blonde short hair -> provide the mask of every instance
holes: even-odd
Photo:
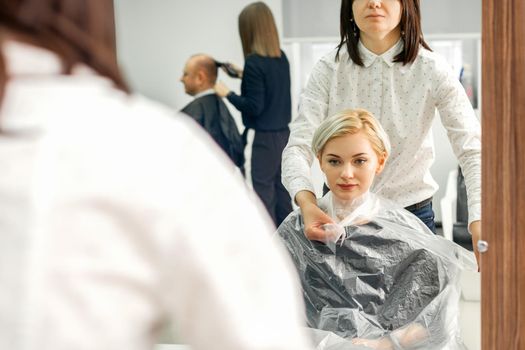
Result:
[[[390,154],[391,148],[390,142],[388,136],[380,124],[371,113],[363,109],[349,109],[340,112],[328,118],[322,122],[314,134],[312,142],[312,150],[316,156],[320,156],[327,142],[334,138],[349,134],[355,134],[361,131],[367,136],[374,150],[379,157],[386,157]]]

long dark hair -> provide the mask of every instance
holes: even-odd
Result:
[[[277,30],[273,15],[269,7],[263,2],[259,1],[248,5],[242,10],[238,18],[239,30],[244,56],[245,57],[253,53],[267,57],[280,57],[281,55],[279,39]]]
[[[129,92],[128,87],[117,66],[113,0],[0,0],[0,33],[12,33],[19,40],[48,49],[56,53],[61,57],[63,64],[63,74],[70,74],[74,65],[78,63],[86,64],[100,74],[112,80],[119,89]],[[0,52],[0,99],[3,94],[7,80],[6,61]]]
[[[431,50],[427,43],[425,42],[422,31],[421,25],[420,0],[400,0],[402,11],[400,23],[404,45],[403,50],[394,58],[394,62],[402,62],[403,65],[414,62],[418,54],[421,45],[425,48]],[[363,66],[363,62],[358,49],[358,45],[360,33],[355,23],[352,7],[353,0],[342,0],[340,15],[340,34],[341,40],[337,47],[336,60],[338,60],[341,49],[345,44],[350,57],[355,64]]]

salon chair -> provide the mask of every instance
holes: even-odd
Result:
[[[448,177],[445,195],[440,201],[442,216],[443,235],[446,239],[452,240],[466,249],[472,251],[472,241],[470,233],[468,231],[468,212],[466,188],[464,178],[460,168],[457,169],[450,172]]]

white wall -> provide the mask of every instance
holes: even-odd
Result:
[[[284,37],[326,37],[339,36],[339,15],[341,0],[283,0]],[[457,33],[462,32],[479,33],[481,29],[481,0],[421,0],[422,26],[425,34],[444,33]]]
[[[190,55],[197,53],[207,53],[219,60],[228,60],[243,66],[243,57],[237,24],[237,17],[242,8],[253,1],[244,0],[115,0],[116,19],[119,60],[134,90],[154,99],[158,100],[176,109],[180,109],[192,99],[185,94],[180,78],[185,62]],[[266,0],[267,5],[271,8],[281,34],[282,31],[282,0]],[[237,92],[241,81],[231,79],[221,72],[219,78]],[[234,112],[233,106],[230,110]]]
[[[147,96],[160,101],[176,109],[180,109],[192,99],[184,93],[182,85],[179,81],[185,61],[191,55],[197,53],[207,53],[220,60],[229,60],[242,66],[243,56],[237,26],[237,15],[251,0],[115,0],[117,35],[119,59],[133,89]],[[274,14],[280,35],[287,37],[338,36],[340,0],[265,0]],[[423,26],[425,34],[459,32],[479,32],[481,20],[481,0],[422,0]],[[436,145],[436,161],[431,171],[441,187],[436,196],[435,206],[436,220],[440,220],[439,198],[443,195],[448,171],[456,167],[456,159],[452,153],[445,133],[438,120],[434,129]],[[223,73],[218,77],[238,93],[240,81],[229,78]],[[229,108],[240,127],[240,115],[233,106]]]

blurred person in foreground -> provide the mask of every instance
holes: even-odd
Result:
[[[216,145],[204,133],[183,118],[172,118],[172,111],[130,92],[116,65],[112,2],[101,0],[1,0],[0,5],[1,41],[0,70],[1,105],[0,110],[0,224],[2,235],[0,246],[0,349],[151,349],[163,324],[168,320],[177,325],[177,332],[195,349],[309,349],[300,326],[303,311],[291,265],[277,243],[272,240],[270,219],[258,214],[264,209],[249,198],[232,164],[219,152],[209,152]]]

